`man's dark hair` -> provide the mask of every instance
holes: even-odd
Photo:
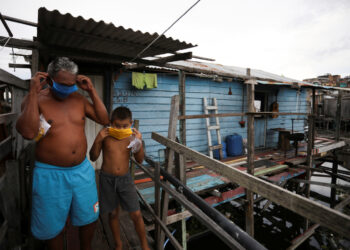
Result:
[[[113,110],[111,117],[111,122],[112,122],[118,119],[119,120],[123,120],[128,119],[132,120],[132,112],[127,107],[121,106]]]

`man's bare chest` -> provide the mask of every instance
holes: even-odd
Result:
[[[75,99],[59,101],[53,99],[47,98],[42,98],[39,101],[39,111],[44,117],[48,123],[52,126],[69,125],[73,125],[84,126],[85,122],[85,110],[83,101]]]

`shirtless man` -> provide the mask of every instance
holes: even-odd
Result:
[[[81,249],[91,249],[91,242],[99,212],[99,209],[94,170],[86,157],[87,147],[87,141],[84,130],[87,117],[104,126],[109,123],[108,114],[91,81],[87,76],[77,75],[78,69],[77,65],[68,58],[62,57],[56,59],[48,65],[48,73],[37,72],[31,80],[29,92],[22,104],[22,112],[17,121],[16,129],[25,139],[33,139],[37,136],[40,124],[39,117],[41,113],[45,119],[51,126],[45,135],[37,142],[35,155],[36,159],[33,175],[32,211],[31,224],[31,231],[36,238],[47,241],[49,249],[63,249],[63,231],[68,215],[70,217],[72,224],[79,227],[79,233]],[[77,92],[77,85],[89,94],[92,104],[83,96]],[[48,88],[42,89],[45,84],[50,84]]]

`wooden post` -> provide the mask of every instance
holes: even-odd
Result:
[[[340,137],[341,123],[341,108],[342,91],[339,90],[338,92],[337,105],[336,114],[335,125],[336,123],[335,137],[336,141],[339,141]],[[337,179],[338,165],[337,153],[335,151],[334,153],[334,157],[333,161],[332,172],[334,175],[332,175],[331,184],[336,184]],[[336,188],[332,187],[334,188],[331,188],[331,207],[334,208],[336,204]]]
[[[335,125],[336,123],[335,138],[338,142],[340,137],[341,123],[341,110],[342,106],[341,105],[342,95],[342,91],[338,91],[337,106],[336,112],[336,116]]]
[[[132,178],[134,181],[135,169],[135,163],[131,162],[131,168],[130,170]],[[139,130],[139,120],[134,120],[134,125],[133,123],[135,129]]]
[[[313,166],[313,144],[313,122],[314,118],[311,114],[308,118],[308,135],[307,154],[307,165],[306,176],[306,180],[310,180],[311,176],[311,169]],[[308,184],[304,184],[306,185],[305,194],[305,195],[308,199],[310,195],[310,185]]]
[[[252,175],[254,175],[254,118],[254,114],[250,114],[248,117],[248,124],[247,128],[248,136],[247,140],[248,146],[248,167],[247,172]],[[246,212],[246,232],[254,238],[254,198],[254,194],[251,190],[246,190],[247,197]],[[255,94],[254,92],[255,90],[254,82],[250,80],[247,87],[248,105],[248,112],[255,112],[254,104]],[[247,72],[247,76],[250,77],[250,70],[248,67]]]
[[[312,113],[308,118],[308,134],[307,155],[307,161],[306,180],[310,182],[311,176],[311,168],[313,168],[314,163],[313,150],[314,146],[315,128],[315,113],[316,109],[315,104],[315,88],[312,88]],[[305,183],[305,195],[308,199],[310,196],[310,185],[309,183]],[[305,221],[305,229],[308,229],[309,225],[309,221],[307,218]]]
[[[183,154],[175,153],[175,163],[176,161],[175,170],[176,178],[178,178],[182,183],[186,185],[186,167],[185,156],[184,158]],[[182,248],[185,250],[187,249],[187,239],[186,222],[186,218],[183,218],[181,221],[182,241]],[[181,213],[185,211],[185,210],[183,206],[181,206]]]
[[[185,114],[186,116],[186,100],[185,79],[186,77],[184,72],[181,69],[179,72],[179,114],[184,116]],[[177,161],[178,169],[178,173],[177,178],[186,185],[186,158],[182,155],[180,154],[178,158],[178,163]],[[180,142],[184,145],[186,145],[186,119],[182,119],[184,120],[180,120]],[[182,246],[184,250],[188,249],[187,248],[186,223],[186,218],[185,218],[181,220],[182,238]],[[183,212],[185,207],[181,206],[181,207],[181,212]]]
[[[311,175],[311,169],[313,166],[313,150],[314,146],[315,128],[315,113],[316,109],[315,104],[315,88],[313,88],[312,91],[312,113],[308,118],[308,135],[307,154],[307,164],[308,168],[306,172],[306,178],[309,182],[310,181]],[[310,185],[306,183],[306,187],[305,194],[308,199],[310,196]]]
[[[158,218],[161,218],[160,195],[160,183],[159,185],[160,179],[160,165],[156,163],[155,168],[154,175],[155,179],[154,184],[155,182],[155,213]],[[156,244],[155,246],[157,250],[161,250],[163,248],[159,248],[158,242],[160,241],[160,236],[161,228],[159,223],[155,223],[155,240]]]
[[[179,73],[179,113],[181,116],[185,116],[186,114],[186,100],[185,81],[185,77],[186,77],[184,72],[180,70]],[[180,142],[184,145],[186,145],[186,119],[182,119],[184,120],[180,120]]]
[[[168,138],[174,141],[175,141],[176,137],[177,124],[179,112],[179,97],[180,96],[176,95],[172,97],[171,102],[171,107],[169,117],[169,119]],[[161,217],[162,221],[166,224],[166,222],[168,211],[169,198],[169,194],[163,190],[162,191],[161,197],[162,201],[161,212]],[[174,153],[173,149],[167,148],[167,152],[166,157],[167,161],[166,166],[166,171],[170,173],[174,172],[173,171],[174,165],[173,163]],[[164,238],[165,236],[163,231],[161,231],[160,235],[160,239],[157,243],[158,245],[158,249],[162,249],[164,242]]]
[[[31,64],[31,75],[34,76],[34,75],[39,69],[39,54],[37,49],[33,49],[32,51]]]

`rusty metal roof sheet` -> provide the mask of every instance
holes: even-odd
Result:
[[[229,66],[205,62],[191,61],[177,61],[175,62],[167,63],[166,67],[178,69],[193,73],[204,74],[225,77],[232,78],[236,78],[244,80],[249,78],[246,73],[248,68],[239,67],[235,66]],[[259,84],[278,85],[283,85],[297,87],[313,87],[322,89],[337,90],[350,91],[350,88],[331,87],[327,86],[322,86],[298,80],[279,75],[256,69],[251,69],[251,77],[256,78]]]
[[[218,64],[204,62],[192,61],[177,61],[173,62],[167,64],[168,68],[169,66],[185,70],[192,72],[202,73],[221,76],[226,77],[235,77],[244,79],[248,78],[246,73],[248,68],[239,67],[235,66],[229,66]],[[267,72],[260,70],[255,69],[251,69],[251,77],[263,80],[271,80],[282,83],[304,83],[304,82],[294,79]]]
[[[156,33],[152,34],[125,28],[121,26],[116,27],[111,23],[108,24],[102,21],[98,22],[92,19],[87,20],[80,16],[74,17],[70,14],[61,14],[58,10],[50,11],[44,8],[40,8],[38,12],[38,39],[40,43],[50,48],[55,47],[76,50],[83,52],[92,52],[115,56],[121,59],[128,59],[133,58],[153,40],[159,35]],[[180,50],[191,48],[197,46],[190,43],[183,42],[162,35],[141,57],[153,56],[166,53],[173,53]]]

